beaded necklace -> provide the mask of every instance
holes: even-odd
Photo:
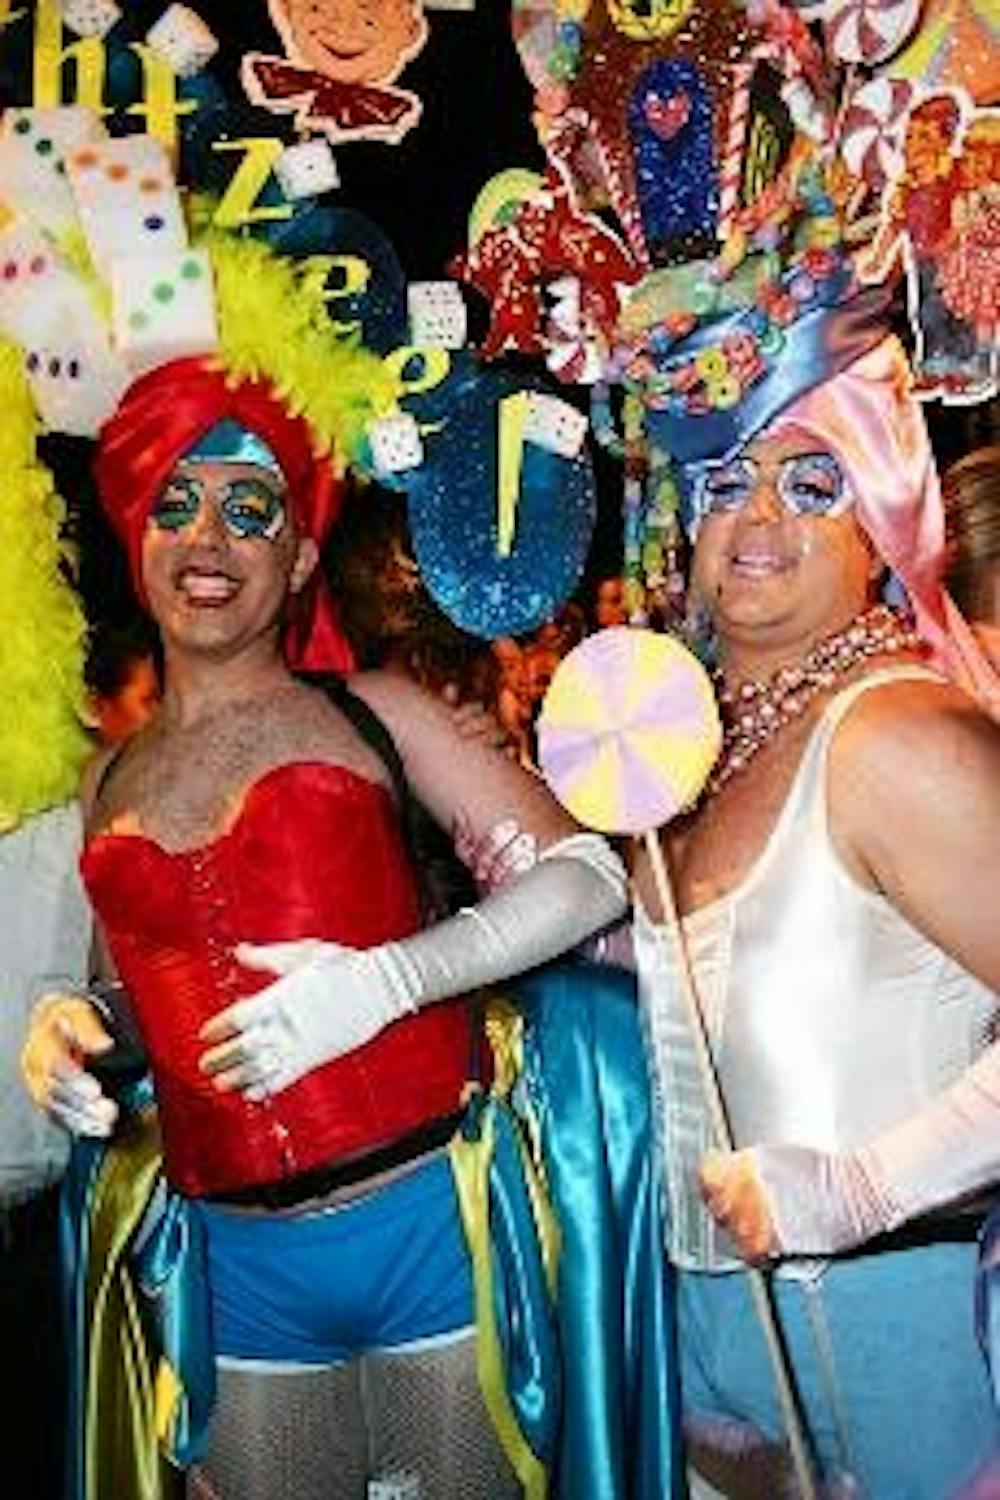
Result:
[[[727,687],[721,670],[715,673],[716,688],[724,726],[722,753],[706,790],[713,794],[744,768],[784,727],[801,716],[811,702],[859,664],[870,657],[920,651],[922,644],[912,624],[883,604],[865,610],[843,629],[819,641],[797,666],[781,667],[768,679],[743,682],[736,691]]]

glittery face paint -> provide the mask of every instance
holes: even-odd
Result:
[[[794,515],[831,517],[840,514],[850,506],[853,498],[840,465],[832,454],[820,451],[789,456],[770,466],[762,466],[749,456],[740,456],[727,463],[707,469],[701,476],[696,495],[696,508],[699,520],[710,514],[730,513],[744,508],[763,478],[772,483],[782,504]]]
[[[239,540],[256,539],[274,542],[282,532],[287,514],[283,495],[272,479],[260,474],[241,474],[217,484],[206,483],[197,473],[178,470],[170,479],[151,513],[150,522],[162,531],[179,532],[190,526],[206,502],[214,506],[230,534]]]

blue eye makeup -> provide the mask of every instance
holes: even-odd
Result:
[[[265,480],[244,476],[235,480],[220,492],[219,507],[225,524],[235,536],[243,538],[258,538],[274,542],[285,524],[286,510],[282,496]]]
[[[726,512],[739,509],[747,502],[756,481],[756,468],[749,459],[738,459],[706,472],[702,485],[700,498],[702,503],[699,507],[702,514]]]
[[[830,453],[822,451],[795,455],[782,460],[770,471],[780,500],[795,515],[828,516],[839,513],[851,502],[843,471],[837,459]],[[707,469],[702,476],[697,493],[697,514],[701,516],[737,511],[747,503],[765,471],[750,457],[739,457],[728,463]]]
[[[194,520],[199,510],[203,494],[202,487],[192,478],[180,475],[173,475],[150,513],[150,521],[160,529],[170,531],[181,531]]]
[[[839,464],[831,453],[801,454],[787,460],[779,467],[778,492],[783,503],[796,514],[828,515],[839,505],[845,492],[844,476]]]
[[[151,513],[150,522],[163,531],[181,531],[193,523],[203,503],[214,504],[226,528],[236,539],[259,539],[273,542],[280,534],[285,524],[287,512],[283,494],[267,479],[250,475],[242,476],[214,487],[205,484],[193,474],[178,473],[172,476]]]

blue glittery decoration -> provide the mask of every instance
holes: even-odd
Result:
[[[426,458],[409,485],[409,518],[414,550],[426,586],[442,610],[462,629],[487,639],[529,631],[550,617],[568,598],[583,572],[596,518],[596,484],[587,449],[570,461],[527,442],[524,447],[514,546],[508,558],[496,555],[498,401],[520,390],[544,390],[544,384],[485,371],[466,389],[441,432],[425,438]]]
[[[337,298],[328,302],[329,314],[339,323],[352,323],[357,320],[365,347],[379,353],[386,353],[406,342],[408,325],[405,276],[393,246],[384,233],[365,215],[355,210],[337,207],[329,211],[329,236],[321,253],[358,256],[370,266],[371,274],[365,287],[354,296]]]
[[[693,234],[715,235],[719,199],[714,148],[711,102],[706,85],[695,66],[682,58],[655,62],[640,77],[628,108],[628,127],[633,146],[637,191],[646,244],[654,263],[661,263],[670,256],[670,242]],[[684,94],[691,103],[686,121],[667,140],[657,133],[649,117]]]
[[[403,407],[418,423],[425,434],[433,434],[450,416],[457,404],[479,387],[481,373],[471,348],[465,348],[449,351],[448,373],[443,380],[418,393],[406,391],[402,398]],[[404,367],[402,374],[404,381],[420,374],[423,354],[413,356],[413,365]],[[433,436],[427,436],[424,443],[433,443]]]

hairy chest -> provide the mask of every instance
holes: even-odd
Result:
[[[320,713],[312,707],[275,710],[262,704],[253,711],[224,716],[196,728],[162,732],[150,738],[114,768],[98,798],[90,822],[91,830],[145,835],[168,849],[180,850],[204,843],[226,832],[239,818],[247,793],[274,769],[291,763],[312,762],[343,767],[382,785],[388,778],[380,760],[341,715],[324,707]]]

